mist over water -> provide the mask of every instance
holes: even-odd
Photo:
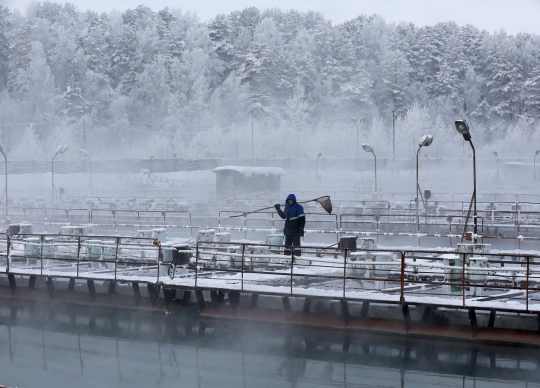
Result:
[[[347,337],[343,334],[289,329],[278,327],[219,322],[202,323],[194,316],[187,314],[180,316],[147,315],[117,311],[93,310],[55,306],[39,308],[29,305],[0,307],[0,373],[3,385],[53,387],[66,385],[84,387],[99,385],[105,387],[149,386],[164,387],[181,385],[187,387],[310,387],[323,386],[354,387],[358,386],[411,387],[437,386],[460,387],[488,386],[493,387],[539,387],[538,356],[537,350],[488,347],[443,343],[435,347],[428,341],[366,336]]]

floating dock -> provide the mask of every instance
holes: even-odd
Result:
[[[130,309],[166,313],[178,312],[196,302],[201,317],[207,320],[248,321],[345,331],[487,343],[502,343],[540,346],[540,254],[530,251],[494,251],[484,244],[464,244],[455,249],[422,249],[400,250],[372,247],[373,239],[366,239],[359,248],[304,246],[300,256],[284,256],[280,246],[241,241],[228,242],[226,236],[214,236],[210,230],[205,237],[195,241],[161,242],[156,238],[105,236],[54,235],[50,234],[0,235],[0,298],[6,299]],[[466,315],[468,325],[437,321],[436,316],[441,311],[454,316]],[[536,324],[524,330],[523,325],[499,324],[499,318],[511,316]],[[388,307],[386,315],[373,312],[382,306]],[[174,259],[178,251],[183,254],[180,262]]]

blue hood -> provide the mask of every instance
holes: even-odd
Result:
[[[296,196],[293,194],[289,194],[287,197],[286,201],[288,201],[285,203],[288,203],[289,200],[294,200],[292,201],[296,202]]]

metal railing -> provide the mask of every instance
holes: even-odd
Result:
[[[0,238],[0,271],[9,274],[101,280],[120,281],[129,281],[147,283],[160,283],[160,267],[164,266],[168,267],[169,263],[163,262],[163,252],[174,248],[153,244],[153,239],[111,236],[71,236],[44,234],[28,234],[15,236],[3,234]]]
[[[225,291],[250,292],[301,297],[340,299],[352,301],[368,301],[388,303],[417,304],[454,308],[498,310],[533,313],[540,312],[540,256],[533,254],[518,254],[510,252],[501,252],[494,254],[459,254],[453,251],[427,250],[411,251],[407,250],[355,249],[325,248],[309,246],[301,248],[301,254],[283,255],[281,246],[259,245],[239,243],[217,243],[198,242],[196,247],[194,278],[175,279],[175,284],[200,289],[219,289]],[[167,278],[163,283],[171,283]]]
[[[37,276],[145,283],[193,289],[259,293],[285,296],[403,304],[417,304],[453,308],[499,310],[527,313],[540,313],[540,255],[528,252],[458,253],[451,249],[446,250],[346,249],[334,247],[305,246],[284,255],[282,246],[260,244],[199,242],[187,252],[196,254],[177,276],[167,276],[172,259],[172,247],[153,243],[153,239],[141,239],[130,237],[97,236],[87,237],[51,235],[46,234],[14,236],[0,234],[0,272],[10,275]]]
[[[68,224],[83,224],[88,223],[98,227],[111,227],[116,231],[118,227],[163,227],[179,229],[189,229],[192,236],[193,234],[193,229],[198,229],[198,226],[193,226],[192,214],[188,211],[176,210],[177,211],[157,210],[126,210],[104,209],[86,209],[82,208],[78,209],[38,208],[25,208],[19,216],[23,218],[25,222],[31,222],[37,224],[55,225],[60,226]],[[180,223],[184,218],[187,223]],[[16,213],[11,217],[17,217]]]

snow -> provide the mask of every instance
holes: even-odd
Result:
[[[238,253],[227,253],[216,247],[206,249],[199,247],[199,269],[182,272],[172,279],[165,275],[168,264],[158,266],[157,256],[142,255],[137,249],[143,250],[150,247],[125,246],[122,250],[122,257],[118,257],[117,264],[81,257],[79,262],[74,258],[69,258],[69,252],[75,249],[76,244],[72,242],[60,249],[63,259],[44,258],[43,264],[38,260],[34,265],[19,261],[24,257],[23,244],[14,243],[11,253],[10,273],[21,275],[37,275],[57,277],[76,277],[87,279],[138,282],[192,288],[233,290],[281,295],[300,296],[355,300],[367,300],[373,302],[400,303],[400,281],[381,278],[373,281],[373,273],[357,279],[350,271],[358,268],[347,261],[346,268],[347,279],[343,279],[344,261],[342,257],[335,258],[331,255],[320,257],[306,255],[295,257],[294,266],[290,267],[290,258],[281,254],[245,253],[244,260],[249,263],[253,258],[260,267],[255,266],[251,272],[238,269],[203,269],[201,264],[217,259],[217,263],[228,261],[227,257],[237,257]],[[540,311],[540,300],[530,298],[535,295],[534,288],[530,290],[528,304],[526,291],[510,285],[490,291],[488,286],[472,284],[463,299],[462,290],[456,293],[450,292],[449,283],[429,284],[419,280],[405,282],[405,303],[431,304],[441,306],[453,306],[457,308],[470,308],[525,311]],[[416,261],[406,258],[405,276],[414,275],[444,276],[444,270],[455,270],[456,267],[443,265],[440,260],[455,254],[446,253],[440,255],[436,261],[429,255]],[[485,272],[491,281],[498,279],[525,282],[527,269],[517,262],[500,268],[465,268],[465,276]],[[400,272],[400,261],[363,262],[358,266],[373,271],[382,268],[396,274]],[[540,274],[533,272],[529,277],[529,281],[538,281]],[[7,273],[6,265],[1,265],[0,272]],[[275,269],[266,268],[269,262],[274,263]],[[430,254],[429,250],[419,250],[418,253]],[[531,265],[532,272],[540,268],[536,265]],[[308,283],[298,282],[303,279],[309,279]]]
[[[271,176],[283,176],[286,174],[285,170],[279,167],[261,167],[239,166],[222,166],[214,169],[213,172],[228,171],[234,171],[238,172],[246,177],[250,177],[254,175]]]

